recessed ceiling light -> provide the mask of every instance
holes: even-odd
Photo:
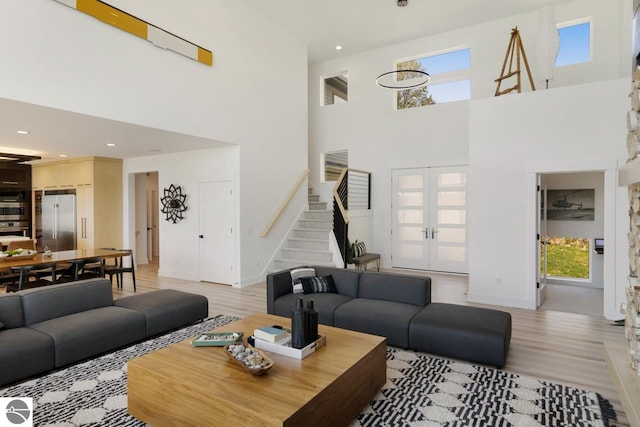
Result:
[[[106,145],[110,147],[114,147],[117,145],[114,143],[107,143]]]
[[[30,133],[29,131],[21,130],[17,130],[17,133],[23,135],[29,134]]]
[[[59,157],[65,158],[68,156],[65,154],[60,154]]]
[[[342,46],[340,45],[336,45],[335,49],[338,50],[342,50]]]

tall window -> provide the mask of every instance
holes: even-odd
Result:
[[[582,63],[591,61],[591,22],[583,20],[577,24],[575,20],[571,23],[558,25],[558,30],[560,38],[560,47],[556,61],[556,67]]]
[[[339,103],[343,103],[348,101],[348,75],[346,72],[335,76],[323,78],[323,105],[331,105]]]
[[[417,88],[397,91],[397,109],[403,109],[440,103],[470,99],[470,48],[452,50],[444,53],[433,54],[411,59],[399,61],[396,66],[397,70],[415,69],[425,71],[432,77],[428,85]]]

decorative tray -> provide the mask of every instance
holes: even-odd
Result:
[[[226,345],[223,349],[232,362],[240,366],[255,376],[261,375],[268,371],[273,365],[273,361],[266,356],[263,352],[255,348],[244,342],[237,342],[237,343]]]
[[[7,262],[12,261],[27,260],[35,258],[37,254],[37,252],[35,252],[31,254],[19,255],[10,255],[0,256],[0,262]]]
[[[243,332],[205,332],[191,342],[192,346],[196,347],[201,346],[218,346],[222,347],[233,343],[241,339],[243,335]]]

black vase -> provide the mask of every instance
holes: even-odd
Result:
[[[318,336],[318,312],[314,308],[314,304],[313,300],[307,300],[306,304],[305,317],[306,342],[309,344],[317,340]]]
[[[306,344],[305,333],[305,312],[302,298],[297,298],[295,307],[292,311],[291,323],[291,327],[292,347],[298,349],[304,348]]]

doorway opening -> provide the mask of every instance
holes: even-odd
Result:
[[[538,208],[539,212],[538,231],[538,309],[604,316],[604,255],[595,250],[594,241],[604,236],[604,190],[605,186],[604,171],[591,172],[538,174]]]
[[[135,174],[135,195],[134,199],[135,207],[135,256],[137,264],[152,264],[159,265],[159,256],[160,252],[159,239],[159,212],[158,171],[138,173]]]

